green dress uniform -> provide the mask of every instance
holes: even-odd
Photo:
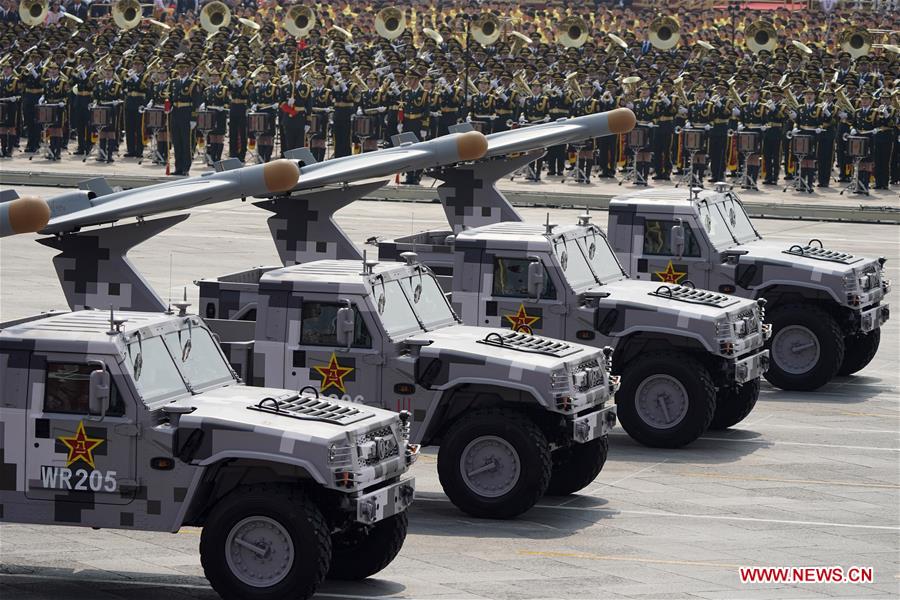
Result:
[[[530,123],[534,124],[545,122],[549,117],[549,98],[544,94],[534,94],[524,99],[520,117],[520,124]],[[531,163],[532,174],[528,178],[534,181],[540,181],[543,164],[543,156]]]
[[[19,75],[22,92],[22,119],[27,137],[25,152],[33,153],[37,151],[40,145],[42,129],[36,118],[36,108],[39,100],[44,92],[43,82],[37,66],[29,63],[25,65]]]
[[[96,75],[94,69],[77,68],[72,71],[70,78],[72,85],[72,97],[70,107],[71,126],[76,134],[77,146],[75,155],[85,155],[90,153],[92,146],[90,120],[90,106],[92,99],[94,82]]]
[[[328,112],[332,105],[332,89],[323,86],[312,88],[310,95],[310,109],[311,113],[315,117],[310,119],[310,131],[309,129],[310,141],[309,145],[311,152],[316,160],[320,161],[324,160],[326,151]]]
[[[66,146],[66,133],[67,121],[66,117],[68,96],[70,89],[68,81],[61,73],[55,78],[46,77],[43,81],[43,96],[44,104],[58,105],[58,121],[48,128],[50,139],[50,157],[54,160],[60,159],[62,149]]]
[[[141,157],[144,151],[141,108],[148,102],[149,81],[146,71],[141,72],[129,72],[124,75],[122,86],[122,91],[125,97],[124,110],[124,123],[126,147],[126,157]]]
[[[228,87],[220,83],[210,85],[202,92],[202,101],[207,111],[213,111],[213,128],[207,132],[207,151],[211,162],[221,161],[224,148],[224,142],[227,124],[227,117],[229,108]]]
[[[0,114],[0,156],[11,157],[13,148],[18,145],[18,122],[20,109],[21,89],[18,77],[13,73],[0,76],[0,104],[2,104],[2,114]]]
[[[109,125],[99,127],[100,161],[113,162],[112,154],[118,149],[118,137],[120,129],[120,103],[122,96],[122,87],[117,79],[95,81],[92,99],[97,106],[110,108],[112,115]]]
[[[283,91],[283,96],[290,107],[281,113],[282,131],[282,152],[303,147],[310,105],[310,86],[302,81],[298,81],[293,86],[286,85]]]
[[[175,77],[169,81],[168,98],[171,110],[169,120],[175,163],[175,175],[188,176],[192,162],[191,125],[200,100],[200,89],[196,81],[189,76],[184,77]]]
[[[801,130],[801,135],[810,135],[817,146],[820,133],[817,129],[823,129],[831,117],[824,114],[822,105],[817,103],[804,103],[796,111],[797,115],[795,121],[796,127]],[[809,167],[803,168],[801,164],[801,169],[800,176],[806,178],[808,187],[812,188],[815,169]],[[807,160],[814,159],[818,162],[817,158],[819,149],[814,146],[811,156],[807,157]]]
[[[570,117],[572,102],[570,95],[563,91],[558,91],[550,94],[548,112],[551,120],[556,120],[561,118]],[[566,145],[556,145],[549,148],[547,153],[548,167],[548,175],[556,175],[560,176],[564,175],[566,163]]]
[[[234,76],[227,83],[229,99],[229,111],[228,116],[229,128],[229,157],[238,159],[244,163],[247,149],[247,109],[251,91],[250,80],[246,77]]]
[[[413,89],[404,89],[401,94],[400,100],[404,115],[403,120],[403,131],[412,133],[421,138],[421,132],[426,126],[429,108],[429,97],[425,90],[420,87]],[[410,171],[405,174],[405,184],[418,184],[421,178],[422,171]]]

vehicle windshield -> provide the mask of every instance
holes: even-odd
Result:
[[[713,246],[719,250],[723,250],[732,246],[736,243],[735,238],[729,228],[724,216],[715,206],[711,206],[705,201],[700,203],[699,210],[700,224],[708,236]]]
[[[619,279],[624,276],[624,272],[606,238],[599,234],[578,238],[577,242],[597,278],[601,283]]]
[[[452,324],[456,322],[455,317],[442,290],[434,277],[428,274],[420,273],[405,279],[401,280],[402,287],[412,305],[413,309],[426,330],[432,330]]]
[[[394,339],[422,330],[415,313],[406,297],[399,281],[389,281],[377,280],[372,287],[374,305],[388,336]]]
[[[144,403],[150,405],[160,401],[172,399],[189,391],[161,337],[142,338],[136,338],[128,344],[125,365]]]
[[[579,245],[576,240],[567,240],[562,236],[553,240],[554,252],[564,276],[571,287],[576,292],[599,283]]]
[[[196,390],[233,381],[233,376],[231,370],[210,334],[206,329],[199,327],[191,327],[174,332],[170,332],[164,336],[164,341],[181,372],[191,389]]]
[[[736,198],[728,197],[727,199],[715,205],[724,220],[728,223],[730,230],[733,235],[740,243],[744,243],[762,238],[752,224],[741,203]]]

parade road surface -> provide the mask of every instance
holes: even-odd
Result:
[[[316,597],[324,599],[400,597],[421,599],[642,598],[894,598],[900,595],[900,367],[898,357],[900,319],[891,319],[884,325],[881,353],[855,377],[839,377],[815,393],[777,391],[765,382],[754,413],[734,429],[708,433],[688,448],[667,451],[640,446],[617,427],[610,437],[609,459],[598,479],[579,494],[564,498],[543,498],[533,510],[513,521],[482,521],[465,516],[440,492],[434,452],[426,449],[410,473],[417,478],[417,499],[410,510],[410,534],[398,558],[374,578],[358,583],[325,582]],[[69,599],[215,598],[199,567],[199,529],[186,528],[175,534],[0,524],[0,599]],[[134,249],[129,256],[163,298],[181,299],[184,287],[195,311],[197,292],[192,280],[278,262],[265,220],[269,213],[237,201],[197,209],[189,219]],[[35,243],[33,234],[0,239],[0,311],[3,321],[66,305],[51,263],[54,250]],[[887,257],[886,276],[900,282],[900,228],[884,225],[759,220],[755,222],[767,240],[821,239],[827,246],[862,255]],[[445,225],[440,204],[360,202],[338,213],[336,219],[359,245],[372,236],[398,236]],[[551,223],[575,223],[579,210],[551,210]],[[52,195],[59,190],[16,187],[20,195]],[[520,209],[527,221],[543,221],[545,209]],[[898,313],[898,293],[887,296],[894,314]],[[788,571],[747,571],[758,567],[787,567]],[[594,222],[606,225],[606,214],[598,211]],[[828,567],[828,571],[812,572],[805,567]],[[837,572],[841,582],[825,581]]]

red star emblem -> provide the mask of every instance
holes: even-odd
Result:
[[[655,272],[655,274],[660,280],[667,283],[678,284],[683,277],[688,273],[676,271],[671,260],[670,260],[665,270],[660,272]]]
[[[330,387],[335,387],[343,393],[347,393],[343,379],[355,369],[348,367],[343,367],[338,363],[335,353],[332,352],[328,366],[314,366],[313,368],[321,375],[322,379],[320,386],[321,392],[325,392]]]
[[[82,460],[93,469],[95,469],[95,465],[92,451],[106,440],[103,439],[87,437],[84,427],[83,422],[79,422],[75,435],[70,437],[59,437],[58,440],[68,447],[68,453],[66,467],[68,467],[79,460]]]
[[[524,306],[524,304],[520,304],[517,313],[504,315],[504,318],[509,321],[513,330],[516,331],[521,327],[525,327],[531,330],[531,326],[538,321],[540,317],[528,315]]]

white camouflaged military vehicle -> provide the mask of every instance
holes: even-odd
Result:
[[[773,329],[770,346],[771,365],[765,376],[776,387],[793,390],[814,390],[829,382],[836,375],[849,375],[862,369],[875,357],[880,341],[880,327],[889,317],[889,306],[882,301],[891,288],[883,273],[884,258],[872,259],[826,248],[820,240],[788,242],[764,240],[747,215],[737,195],[724,183],[711,190],[644,190],[612,199],[609,208],[609,229],[612,245],[632,277],[645,280],[672,279],[679,282],[690,279],[696,286],[740,296],[767,299],[767,315]]]
[[[480,517],[510,518],[530,509],[543,494],[570,494],[591,483],[602,469],[607,453],[607,432],[615,425],[615,408],[611,403],[618,379],[610,376],[608,357],[599,349],[511,331],[460,325],[431,271],[407,255],[408,263],[323,260],[282,268],[258,269],[199,282],[201,308],[211,329],[219,334],[232,362],[253,384],[295,388],[311,386],[326,395],[412,413],[412,440],[423,445],[439,445],[438,471],[443,488],[452,502],[467,513]]]
[[[203,526],[199,550],[206,575],[216,592],[226,599],[308,598],[325,577],[358,579],[376,573],[393,560],[404,542],[407,526],[406,509],[414,495],[414,480],[404,477],[418,450],[408,445],[408,427],[395,413],[321,397],[317,393],[241,386],[206,325],[197,316],[133,312],[79,311],[38,316],[0,325],[0,380],[2,384],[0,439],[0,522],[175,532],[185,525]]]

